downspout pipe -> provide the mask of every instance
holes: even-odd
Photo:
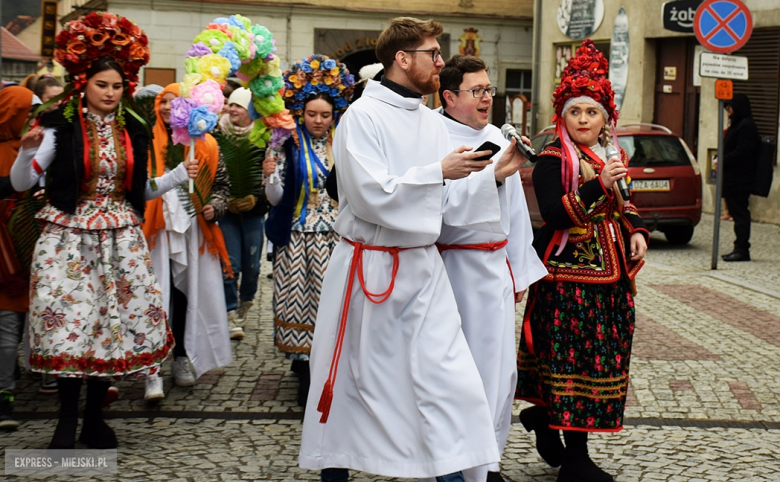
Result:
[[[540,88],[539,84],[540,72],[541,33],[542,28],[543,6],[542,0],[536,0],[534,9],[533,22],[534,33],[532,66],[533,64],[532,83],[531,130],[529,137],[537,132],[539,123],[537,118],[539,109],[539,96]]]

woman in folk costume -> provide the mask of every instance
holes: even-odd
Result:
[[[269,150],[264,166],[266,178],[266,197],[273,207],[266,222],[266,234],[276,249],[273,270],[274,288],[273,299],[276,346],[292,361],[292,370],[299,375],[300,381],[298,396],[298,405],[305,406],[310,382],[309,358],[323,278],[332,250],[340,239],[333,228],[337,213],[337,203],[326,193],[325,184],[329,171],[334,165],[332,153],[332,132],[339,117],[346,108],[354,86],[354,79],[343,64],[324,56],[316,54],[297,62],[284,76],[286,86],[285,99],[288,108],[297,122],[296,135],[288,139],[281,150]]]
[[[59,376],[60,417],[49,448],[73,448],[78,421],[78,400],[83,378],[87,378],[87,400],[80,440],[91,448],[115,448],[118,442],[113,431],[102,419],[101,408],[110,380],[155,374],[174,343],[167,325],[161,292],[140,225],[146,202],[196,175],[197,166],[182,166],[150,182],[146,169],[149,141],[147,128],[127,104],[141,66],[148,61],[147,39],[141,30],[127,19],[108,13],[92,13],[68,24],[58,36],[55,57],[69,72],[70,82],[66,89],[67,100],[60,108],[43,116],[40,123],[21,139],[22,148],[11,171],[11,182],[16,190],[30,189],[46,173],[47,205],[36,215],[44,226],[34,250],[31,269],[29,325],[31,370]]]
[[[228,177],[216,140],[207,133],[203,139],[196,142],[194,155],[199,167],[194,194],[188,196],[186,187],[171,191],[147,204],[143,230],[150,244],[152,261],[163,291],[164,306],[168,310],[171,328],[175,339],[173,373],[175,383],[180,386],[192,386],[201,375],[209,370],[229,364],[232,360],[224,293],[221,288],[223,267],[227,273],[231,269],[222,233],[216,222],[225,214],[230,193]],[[156,120],[153,130],[153,147],[156,163],[148,165],[151,173],[165,172],[172,169],[188,157],[189,147],[174,144],[170,125],[171,101],[179,96],[180,83],[169,84],[155,99]],[[146,380],[145,401],[152,401],[164,398],[162,380],[157,376]],[[190,368],[191,361],[195,374]]]
[[[621,198],[616,181],[626,178],[628,157],[621,148],[619,157],[608,158],[606,148],[611,144],[617,147],[614,125],[617,119],[612,88],[606,77],[608,62],[587,38],[566,67],[560,86],[554,92],[556,140],[543,149],[533,173],[533,182],[544,224],[535,237],[533,245],[548,270],[548,275],[530,287],[518,357],[518,383],[516,397],[536,404],[520,412],[520,419],[527,431],[536,431],[537,451],[552,466],[561,465],[558,482],[613,481],[613,477],[597,467],[588,456],[587,443],[588,432],[615,432],[621,430],[626,397],[635,311],[633,296],[633,280],[643,263],[649,234],[635,208]],[[558,430],[563,430],[566,447],[561,442]]]

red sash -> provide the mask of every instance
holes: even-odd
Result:
[[[324,386],[318,405],[317,410],[322,413],[319,423],[327,423],[333,396],[333,388],[335,384],[347,321],[354,279],[356,271],[363,292],[369,301],[376,304],[381,304],[389,298],[393,291],[395,280],[399,266],[399,252],[417,248],[411,247],[407,248],[376,246],[367,245],[345,238],[341,238],[354,247],[347,284],[336,343],[327,381]],[[364,250],[388,252],[393,255],[393,263],[391,279],[389,286],[384,292],[375,294],[368,291],[365,285],[363,270],[363,254]]]
[[[440,253],[449,250],[469,250],[492,251],[496,251],[504,247],[508,244],[508,240],[507,239],[496,243],[492,242],[476,244],[445,245],[437,243],[436,245]],[[516,293],[515,284],[511,266],[511,265],[507,256],[506,261],[513,284],[513,293]]]
[[[487,243],[475,244],[446,245],[437,243],[436,245],[440,253],[447,250],[471,250],[492,251],[496,251],[504,247],[508,244],[508,240],[505,239],[504,241],[496,243],[491,242]],[[531,341],[530,319],[524,318],[523,328],[531,353],[533,352]],[[508,257],[507,256],[506,261],[513,284],[513,293],[516,293],[516,287],[512,270]]]

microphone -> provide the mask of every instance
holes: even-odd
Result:
[[[627,184],[625,178],[622,178],[617,181],[618,188],[622,197],[624,201],[629,202],[630,200],[630,192]],[[606,156],[608,160],[614,158],[620,159],[618,151],[614,145],[608,145],[606,148]]]
[[[510,124],[504,124],[501,129],[502,134],[506,139],[511,141],[512,137],[517,140],[516,147],[529,161],[533,162],[537,162],[537,155],[533,149],[533,148],[527,145],[521,140],[521,136],[517,133],[516,129]]]

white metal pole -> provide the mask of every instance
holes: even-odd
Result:
[[[190,141],[189,158],[188,163],[192,163],[195,159],[194,155],[195,151],[195,139],[191,137]],[[190,177],[188,184],[188,190],[190,194],[194,193],[194,180]]]

